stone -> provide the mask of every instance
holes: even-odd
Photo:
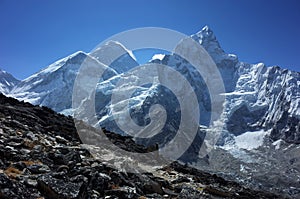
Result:
[[[61,165],[57,168],[57,172],[63,172],[61,171],[67,172],[69,169],[70,168],[66,165]]]
[[[85,193],[80,191],[82,190],[80,189],[84,186],[84,182],[75,183],[67,182],[63,180],[54,178],[49,175],[45,175],[38,178],[38,190],[46,196],[46,197],[51,198],[71,198],[69,199],[78,198]]]
[[[31,165],[27,167],[30,171],[31,172],[34,174],[37,174],[46,173],[50,171],[50,169],[47,165],[41,164],[35,164]]]
[[[148,194],[153,193],[163,194],[165,192],[162,189],[161,185],[160,184],[156,182],[151,180],[148,180],[144,182],[142,186],[142,188],[143,192]]]
[[[33,187],[37,187],[37,183],[38,184],[36,180],[30,179],[26,179],[25,182],[26,185]]]

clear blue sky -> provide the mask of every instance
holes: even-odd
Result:
[[[163,27],[173,29],[189,35],[197,32],[205,25],[209,25],[214,32],[223,48],[227,52],[237,54],[240,60],[252,63],[264,62],[268,65],[275,65],[299,71],[300,67],[300,1],[294,0],[281,1],[273,0],[212,0],[208,1],[194,0],[169,1],[165,0],[118,0],[85,0],[47,0],[43,1],[37,0],[0,0],[0,67],[20,79],[24,78],[45,67],[58,59],[66,56],[76,51],[81,50],[88,52],[94,48],[98,43],[112,35],[129,29],[148,26]]]

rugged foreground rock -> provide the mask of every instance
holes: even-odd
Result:
[[[284,198],[270,193],[252,190],[241,186],[237,183],[224,180],[223,178],[188,167],[175,162],[168,166],[151,173],[136,174],[120,172],[93,158],[87,150],[82,147],[72,118],[58,114],[48,108],[36,106],[18,101],[0,94],[0,198],[97,198],[137,198],[141,199],[150,198],[270,198]],[[107,136],[116,144],[127,150],[142,152],[147,152],[147,148],[136,144],[128,137],[123,137],[114,133],[106,132]]]

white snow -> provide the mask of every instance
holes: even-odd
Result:
[[[246,173],[247,172],[244,165],[241,164],[240,167],[240,171],[244,173]]]
[[[256,93],[256,91],[237,91],[233,92],[223,93],[221,95],[227,96],[234,95],[252,95]]]
[[[134,55],[131,50],[127,49],[124,45],[117,41],[111,41],[113,40],[109,41],[100,47],[98,46],[93,50],[92,51],[89,55],[94,57],[103,63],[107,65],[112,61],[106,58],[101,56],[106,54],[103,52],[108,52],[111,54],[110,57],[120,57],[118,56],[125,54],[123,53],[128,53],[136,62],[136,58]]]
[[[166,56],[163,54],[157,54],[153,55],[153,56],[150,61],[158,59],[159,60],[164,60],[162,59]]]
[[[269,133],[263,130],[259,130],[259,131],[250,132],[246,132],[239,136],[235,137],[235,144],[238,148],[250,150],[255,149],[262,145],[264,140],[264,137]]]
[[[250,131],[244,133],[238,136],[233,137],[233,140],[231,140],[225,144],[226,145],[220,147],[220,148],[231,151],[236,151],[240,149],[244,149],[249,150],[255,149],[263,145],[263,143],[265,136],[269,134],[269,131],[260,130],[258,131],[254,131],[250,132]]]
[[[272,143],[273,147],[274,145],[276,150],[280,149],[281,143],[284,141],[281,139],[278,140]]]
[[[127,50],[128,53],[136,62],[137,60],[132,51],[131,50]]]
[[[290,145],[283,149],[283,151],[285,151],[292,147],[293,145],[294,144],[290,144]]]
[[[65,109],[62,111],[60,113],[67,116],[73,116],[74,114],[74,110],[71,108],[67,109]]]

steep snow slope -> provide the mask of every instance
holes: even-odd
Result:
[[[299,110],[300,104],[300,73],[292,71],[285,70],[278,67],[267,67],[263,64],[256,64],[252,65],[244,63],[239,63],[239,68],[237,72],[239,77],[234,92],[225,93],[227,99],[226,101],[224,115],[227,126],[227,130],[234,135],[239,135],[247,131],[255,131],[261,129],[271,129],[271,138],[275,140],[282,139],[289,142],[298,143],[300,142],[300,130],[299,123],[300,114]]]
[[[20,81],[15,78],[10,74],[5,71],[4,71],[0,69],[0,93],[7,94],[10,92],[13,87],[17,85]]]
[[[83,52],[79,51],[67,57],[57,61],[46,68],[31,76],[22,81],[15,87],[14,87],[10,93],[10,95],[17,99],[26,101],[31,103],[35,105],[40,105],[49,107],[58,112],[72,113],[67,111],[71,108],[72,104],[72,97],[74,81],[83,62],[90,62],[96,64],[100,64],[97,60]],[[106,74],[106,78],[116,75],[115,71],[109,68]]]
[[[77,52],[67,57],[57,61],[46,68],[31,76],[22,81],[11,91],[10,95],[17,99],[32,103],[32,104],[37,105],[47,106],[58,112],[71,107],[71,100],[73,88],[73,82],[76,76],[82,62],[87,58],[87,54],[83,52]]]

